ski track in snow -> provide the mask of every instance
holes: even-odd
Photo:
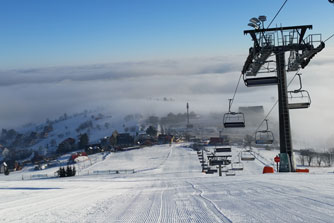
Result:
[[[238,171],[234,177],[218,177],[217,173],[213,175],[206,175],[202,173],[196,152],[178,145],[152,147],[110,155],[86,169],[91,171],[98,170],[136,168],[136,174],[100,175],[80,176],[72,178],[18,181],[14,172],[12,178],[6,178],[0,175],[0,222],[108,222],[179,223],[197,222],[195,223],[236,222],[333,222],[334,216],[334,174],[314,175],[279,174],[261,175],[263,164],[257,160],[244,162],[244,171]],[[239,153],[240,149],[234,148],[233,156]]]

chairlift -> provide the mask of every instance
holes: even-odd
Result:
[[[244,161],[254,161],[255,159],[255,157],[252,153],[244,151],[242,152],[241,153],[241,160]]]
[[[243,167],[243,163],[239,162],[235,162],[231,164],[232,170],[243,170],[244,166]]]
[[[244,128],[245,126],[245,121],[244,114],[240,112],[231,112],[232,99],[229,99],[229,108],[228,113],[225,113],[223,119],[223,123],[225,128]]]
[[[302,87],[301,74],[297,74],[299,78],[299,82],[300,86],[299,89],[297,89],[293,91],[288,91],[288,108],[291,109],[302,109],[309,108],[311,103],[311,99],[310,95],[307,90],[302,90]]]
[[[266,125],[266,129],[264,130],[257,131],[255,134],[255,143],[258,144],[262,145],[265,144],[273,144],[274,140],[274,136],[273,132],[271,132],[268,128],[268,121],[269,120],[265,119]]]

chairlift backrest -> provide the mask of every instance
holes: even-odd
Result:
[[[273,144],[274,140],[274,136],[272,132],[270,131],[258,131],[257,133],[256,131],[255,142],[257,144],[261,144],[259,145],[266,144]]]
[[[245,121],[244,114],[240,112],[231,112],[231,107],[233,100],[234,99],[229,99],[229,108],[228,112],[224,114],[223,119],[223,124],[225,128],[241,128],[245,127]]]
[[[301,74],[297,74],[299,78],[299,82],[300,86],[298,89],[292,91],[288,91],[288,108],[291,109],[302,109],[309,108],[311,103],[311,98],[309,92],[305,90],[302,90],[302,87]]]
[[[264,130],[257,131],[255,134],[255,143],[258,144],[273,144],[274,140],[274,134],[269,130],[268,125],[268,120],[266,119],[264,120],[266,124],[266,129]]]
[[[245,127],[245,121],[244,114],[240,112],[231,112],[224,114],[223,121],[224,127],[227,128],[241,128]]]

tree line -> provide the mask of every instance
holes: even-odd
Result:
[[[309,166],[332,166],[332,165],[334,161],[334,148],[332,148],[324,152],[318,152],[311,148],[307,149],[304,149],[300,150],[298,158],[298,162],[299,161],[301,165],[306,166],[306,165]]]

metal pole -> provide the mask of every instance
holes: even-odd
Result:
[[[221,165],[219,165],[219,176],[222,176]]]
[[[280,172],[287,172],[294,171],[294,163],[292,143],[291,136],[290,121],[288,105],[287,85],[285,65],[285,54],[283,49],[278,48],[276,55],[276,62],[278,82],[278,89],[279,111],[279,124],[280,146],[280,154],[288,154],[288,159],[285,160],[289,162],[284,163],[284,159],[281,160],[280,167]],[[284,166],[282,166],[282,161],[283,163]]]
[[[277,163],[277,172],[279,172],[279,166],[277,161],[276,165]]]

